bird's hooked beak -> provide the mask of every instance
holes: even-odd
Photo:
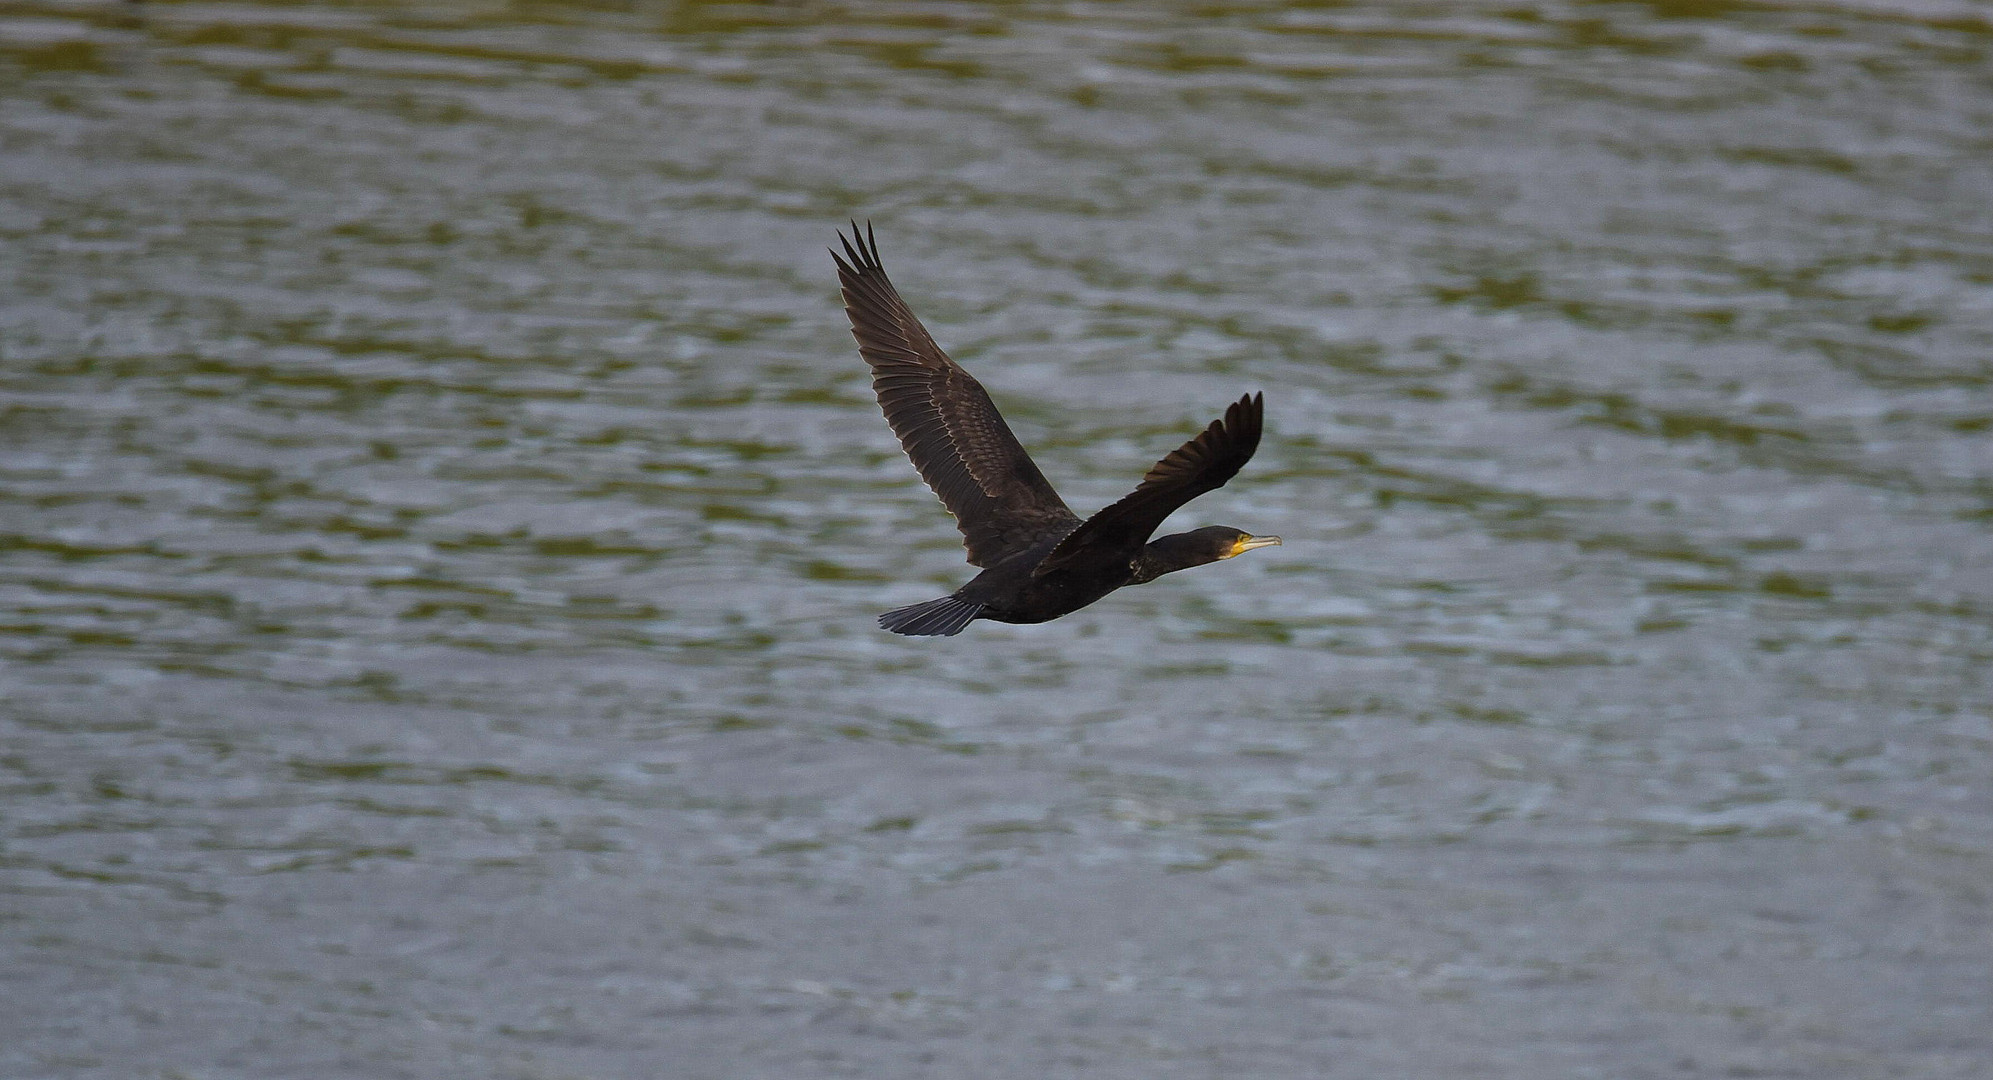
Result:
[[[1225,557],[1234,557],[1246,551],[1261,547],[1280,546],[1282,542],[1278,536],[1261,536],[1243,535],[1235,543],[1232,549]]]

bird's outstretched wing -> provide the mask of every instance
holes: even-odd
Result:
[[[1033,571],[1037,576],[1085,560],[1091,552],[1128,550],[1144,543],[1170,514],[1196,497],[1220,487],[1236,475],[1257,449],[1262,433],[1262,396],[1254,393],[1229,406],[1222,419],[1213,421],[1206,430],[1160,460],[1133,492],[1093,515],[1063,539]]]
[[[985,568],[1050,536],[1072,530],[1078,521],[1012,434],[981,385],[940,349],[894,288],[883,270],[869,225],[861,235],[854,221],[852,240],[840,236],[845,255],[832,251],[854,337],[873,374],[873,387],[888,422],[918,471],[958,522],[971,564]]]

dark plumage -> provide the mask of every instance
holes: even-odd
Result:
[[[1121,586],[1146,583],[1166,573],[1220,560],[1281,540],[1215,526],[1148,540],[1165,518],[1195,497],[1225,485],[1255,453],[1262,431],[1262,396],[1251,394],[1228,407],[1223,418],[1155,464],[1133,492],[1082,522],[1062,500],[1014,437],[981,385],[941,350],[901,298],[883,270],[869,225],[861,235],[854,222],[852,240],[840,236],[845,255],[832,250],[854,336],[873,373],[873,386],[887,420],[919,472],[957,520],[971,563],[984,571],[950,596],[888,612],[878,620],[883,628],[908,635],[954,635],[976,618],[1023,624],[1048,621],[1085,607]]]

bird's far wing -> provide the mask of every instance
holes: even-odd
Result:
[[[1128,549],[1144,543],[1171,513],[1200,495],[1219,488],[1235,476],[1256,451],[1262,432],[1262,395],[1254,393],[1229,406],[1222,419],[1214,421],[1203,432],[1160,460],[1129,495],[1101,510],[1061,541],[1033,571],[1041,575],[1083,558],[1087,551]]]
[[[1046,537],[1072,529],[1079,522],[1017,441],[980,384],[941,350],[896,291],[883,270],[869,225],[861,235],[854,221],[852,240],[840,235],[845,255],[833,251],[848,316],[862,356],[872,368],[874,389],[885,416],[918,471],[958,522],[971,564],[986,568]]]

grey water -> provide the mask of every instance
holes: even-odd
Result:
[[[11,1078],[764,1078],[1989,1077],[1993,1058],[1993,14],[1947,0],[1430,3],[106,3],[0,0],[0,1076]],[[884,428],[844,322],[827,247],[850,218],[874,223],[888,269],[940,342],[979,377],[1076,511],[1102,507],[1245,391],[1266,393],[1267,439],[1243,475],[1174,519],[1282,535],[1285,545],[1125,591],[1059,622],[918,641],[879,632],[874,617],[967,580],[958,534]]]

